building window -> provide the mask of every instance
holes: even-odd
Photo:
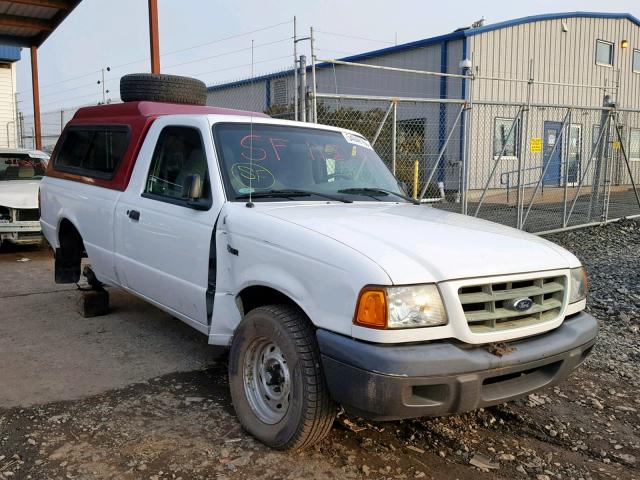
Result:
[[[632,69],[634,73],[640,73],[640,50],[636,49],[633,50],[632,63]]]
[[[640,129],[634,128],[630,129],[629,152],[629,159],[632,161],[640,161]]]
[[[601,40],[596,40],[596,59],[595,57],[596,64],[604,66],[613,66],[613,43]]]
[[[494,131],[493,151],[494,157],[498,157],[502,153],[502,157],[517,157],[519,150],[518,146],[520,135],[520,128],[519,119],[499,118],[495,118]],[[517,124],[512,128],[514,121]]]

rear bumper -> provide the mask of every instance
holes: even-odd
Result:
[[[371,419],[384,420],[452,414],[497,404],[514,399],[559,382],[568,376],[588,355],[595,341],[598,327],[594,318],[583,312],[566,319],[560,327],[541,335],[509,342],[508,346],[516,349],[500,357],[490,353],[483,347],[472,346],[451,341],[444,341],[413,345],[389,345],[365,343],[324,330],[318,330],[317,335],[329,391],[334,399],[349,410]]]

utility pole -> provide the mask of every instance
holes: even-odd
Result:
[[[148,0],[149,18],[150,51],[151,63],[151,73],[156,74],[160,74],[159,38],[158,21],[158,13],[157,0]]]
[[[306,105],[307,98],[306,91],[306,56],[301,54],[298,61],[297,57],[294,67],[294,71],[297,73],[294,75],[295,89],[295,119],[303,122],[307,122]],[[297,38],[296,27],[296,20],[294,16],[294,55],[297,55],[297,43],[302,41],[311,40],[311,36]],[[304,60],[304,66],[302,63]]]
[[[35,149],[40,150],[42,147],[41,126],[39,92],[38,72],[37,51],[36,47],[32,46],[30,49],[31,62],[32,84],[33,107],[34,123],[34,131],[33,135],[34,139],[34,145]]]
[[[299,61],[299,67],[300,71],[299,75],[300,81],[300,96],[299,94],[300,102],[300,121],[305,122],[307,121],[306,105],[307,99],[306,91],[307,89],[306,61],[306,56],[301,54]]]
[[[298,108],[299,110],[298,101],[298,75],[297,60],[298,62],[297,53],[297,19],[294,15],[293,24],[293,46],[294,68],[294,120],[298,122]]]

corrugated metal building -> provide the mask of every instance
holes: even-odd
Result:
[[[324,63],[317,65],[317,92],[328,93],[446,99],[464,99],[475,103],[492,102],[511,104],[530,102],[552,106],[574,105],[584,107],[601,107],[606,94],[622,108],[640,108],[640,21],[628,13],[608,13],[572,12],[532,16],[474,28],[463,28],[448,34],[344,58],[344,61],[447,73],[462,73],[461,62],[469,59],[475,80],[386,73],[348,66]],[[294,92],[293,70],[210,87],[208,103],[213,105],[276,112],[293,104]],[[458,128],[467,134],[469,167],[474,173],[468,179],[470,189],[482,188],[516,115],[516,108],[493,108],[473,109],[471,117],[472,129]],[[571,179],[565,175],[560,164],[545,175],[545,184],[576,183],[583,157],[589,154],[592,137],[598,133],[599,118],[594,115],[571,122],[569,146],[573,165],[569,170]],[[458,109],[448,105],[425,105],[421,110],[426,138],[438,138],[437,142],[425,142],[425,155],[431,159],[441,146]],[[544,144],[552,145],[557,137],[562,119],[562,110],[539,106],[527,126],[529,134],[543,139]],[[522,144],[520,125],[516,125],[514,138],[506,141],[504,160],[491,184],[492,189],[502,187],[514,167]],[[627,125],[625,140],[631,160],[639,160],[634,167],[640,170],[640,125]],[[440,173],[437,177],[453,189],[461,181],[460,163]],[[447,157],[461,159],[464,141],[462,133],[447,146]],[[417,120],[408,113],[399,113],[398,122]],[[527,81],[535,77],[535,86],[530,88]],[[540,168],[545,160],[540,156]]]
[[[11,46],[0,45],[0,147],[17,147],[17,115],[15,98],[16,90],[16,77],[15,62],[20,60],[20,48]]]

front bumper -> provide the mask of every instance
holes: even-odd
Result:
[[[485,347],[468,345],[455,341],[438,341],[425,344],[403,345],[390,345],[365,343],[324,330],[318,330],[317,335],[327,384],[333,399],[355,413],[376,420],[391,420],[424,416],[437,416],[462,412],[505,402],[559,382],[568,376],[588,355],[594,343],[598,328],[596,319],[582,312],[564,320],[560,327],[540,335],[509,342],[508,346],[516,349],[500,357],[490,353]]]
[[[0,243],[3,241],[7,241],[18,244],[35,243],[41,242],[42,234],[41,226],[39,221],[19,221],[17,222],[0,223]]]

